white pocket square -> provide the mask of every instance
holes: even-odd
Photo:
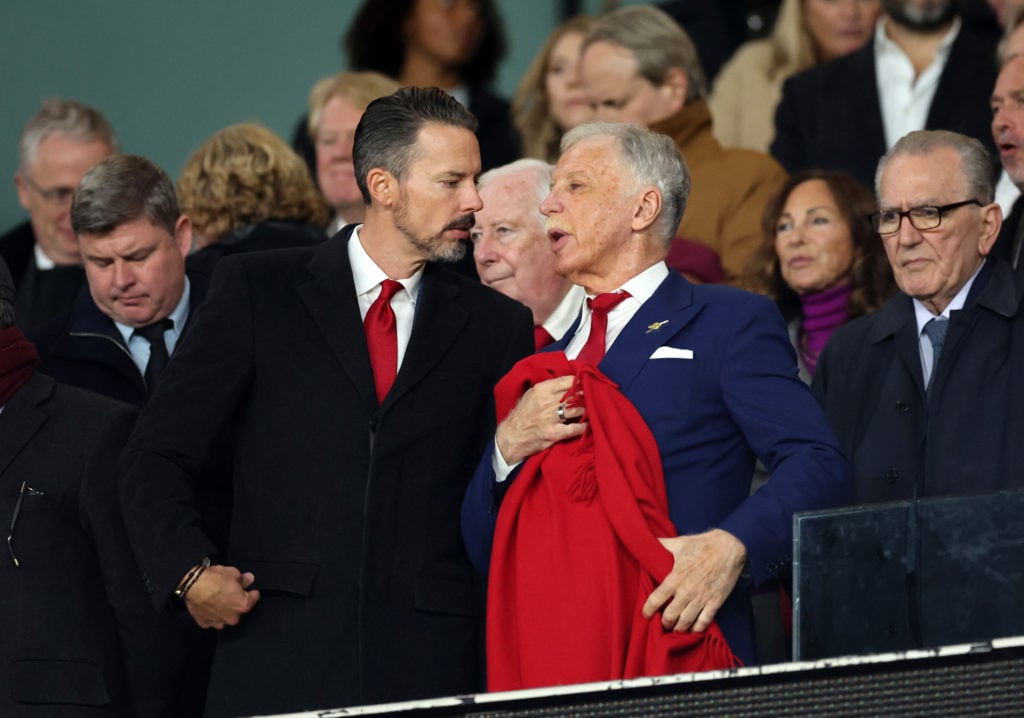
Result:
[[[684,349],[665,346],[661,346],[655,350],[649,359],[693,359],[693,351],[690,349]]]

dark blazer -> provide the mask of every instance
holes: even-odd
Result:
[[[917,327],[911,298],[901,293],[874,314],[856,319],[836,331],[820,357],[812,386],[854,469],[853,503],[869,503],[932,496],[981,493],[1024,486],[1024,444],[1019,438],[1024,430],[1024,321],[1020,311],[1021,296],[1007,265],[991,257],[976,280],[964,309],[952,313],[944,347],[934,374],[931,402],[927,400],[923,383]]]
[[[87,285],[80,293],[71,314],[28,334],[40,353],[40,370],[63,383],[89,390],[117,400],[140,407],[146,403],[148,395],[142,372],[138,368],[112,319],[102,312],[94,302]],[[209,275],[198,271],[188,272],[190,287],[189,323],[195,311],[205,299],[209,282]]]
[[[242,252],[316,245],[327,239],[323,228],[291,221],[267,221],[243,227],[189,255],[186,261],[186,267],[191,272],[198,272],[211,277],[217,262],[224,257]]]
[[[849,173],[869,187],[873,187],[878,161],[887,149],[878,94],[873,40],[862,48],[844,57],[813,67],[786,80],[775,118],[776,131],[770,152],[790,173],[813,168],[837,170]],[[997,74],[994,58],[994,47],[989,36],[978,33],[965,24],[954,41],[927,117],[925,128],[953,130],[978,139],[998,158],[990,129],[991,119],[989,99]]]
[[[235,507],[225,563],[253,573],[262,598],[251,613],[220,635],[207,704],[208,716],[292,711],[478,691],[481,611],[479,588],[458,534],[458,507],[476,462],[494,432],[493,384],[520,358],[533,351],[530,311],[496,292],[432,264],[426,266],[408,350],[392,390],[379,408],[346,247],[352,227],[317,247],[242,254],[219,262],[211,294],[148,404],[126,450],[123,494],[132,542],[151,583],[153,604],[165,607],[176,583],[213,545],[194,525],[193,475],[223,425],[231,428]]]
[[[36,240],[30,221],[26,221],[0,237],[0,256],[7,264],[16,288],[15,308],[19,326],[26,332],[43,326],[69,312],[79,291],[86,283],[84,269],[80,266],[58,266],[41,274],[37,268],[34,252]]]
[[[845,500],[849,469],[819,407],[797,374],[796,361],[782,317],[769,299],[728,287],[692,284],[673,271],[631,319],[598,367],[619,386],[645,419],[660,448],[672,521],[679,534],[700,533],[717,526],[737,536],[747,548],[752,580],[758,584],[790,567],[793,512],[833,506]],[[491,459],[492,441],[467,493],[462,515],[464,532],[471,557],[479,568],[486,569],[495,520]],[[748,580],[742,580],[719,613],[717,620],[734,652],[747,664],[754,663]],[[768,467],[771,477],[753,496],[749,495],[756,456]],[[575,327],[547,350],[562,350],[575,333]],[[677,356],[655,359],[654,352],[667,348]]]
[[[138,568],[127,542],[117,501],[115,475],[116,460],[136,418],[133,408],[56,382],[38,372],[9,400],[0,415],[0,512],[5,530],[10,524],[23,481],[27,482],[11,543],[21,566],[16,567],[5,551],[0,565],[0,713],[5,716],[157,716],[168,697],[168,687],[161,663],[163,645],[157,638],[157,617],[150,608]]]

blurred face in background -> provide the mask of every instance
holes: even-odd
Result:
[[[860,48],[869,40],[874,30],[875,23],[881,12],[881,0],[804,0],[804,21],[807,29],[813,39],[818,60],[824,62],[840,57]]]
[[[112,148],[103,141],[82,142],[59,134],[47,135],[39,144],[33,159],[14,176],[20,205],[28,212],[37,243],[47,257],[59,265],[82,264],[78,240],[70,223],[70,212],[74,190],[89,169],[112,152]]]
[[[330,99],[323,107],[316,143],[317,181],[326,200],[338,213],[344,215],[346,208],[361,206],[363,202],[355,177],[352,158],[354,134],[363,112],[344,97],[337,96]]]
[[[851,230],[825,181],[816,179],[800,183],[791,191],[776,223],[775,248],[783,281],[799,295],[823,291],[837,286],[848,279],[853,262],[853,240]]]
[[[458,68],[470,60],[476,52],[483,34],[484,26],[480,14],[480,3],[476,0],[415,0],[410,14],[405,22],[403,30],[407,54],[419,55],[440,66]]]
[[[583,37],[582,33],[570,32],[562,36],[553,46],[548,61],[545,85],[551,115],[562,130],[566,131],[593,118],[594,113],[585,96],[579,72],[580,62],[580,49]]]
[[[648,127],[675,114],[685,103],[687,85],[682,70],[676,67],[671,70],[664,83],[656,85],[640,74],[638,61],[628,48],[606,41],[598,41],[588,46],[581,57],[581,72],[585,93],[590,104],[594,109],[594,119],[603,121],[632,123],[643,127]]]

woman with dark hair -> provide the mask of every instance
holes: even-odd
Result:
[[[819,354],[832,332],[852,318],[875,311],[896,292],[896,287],[881,240],[870,226],[868,215],[875,210],[874,194],[850,176],[839,172],[811,170],[792,175],[767,205],[763,219],[764,240],[752,262],[746,286],[774,299],[790,326],[791,339],[797,352],[801,377],[809,383]]]
[[[449,92],[472,111],[479,121],[478,136],[484,170],[519,159],[520,143],[511,121],[508,103],[491,92],[487,86],[493,79],[507,47],[502,22],[493,0],[365,0],[343,40],[352,70],[371,70],[396,78],[402,86],[436,86]]]

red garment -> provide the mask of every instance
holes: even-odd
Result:
[[[38,355],[34,346],[24,336],[21,330],[14,324],[0,331],[0,406],[4,405],[23,384],[32,376],[39,361]]]
[[[584,395],[588,429],[581,437],[555,445],[527,460],[505,495],[498,515],[490,566],[487,629],[488,689],[493,691],[728,668],[738,665],[716,623],[703,633],[664,632],[658,617],[646,621],[640,612],[648,596],[673,567],[673,557],[656,539],[678,535],[669,517],[658,446],[641,416],[610,380],[587,363],[568,361],[562,352],[536,354],[519,362],[495,387],[498,421],[503,419],[526,390],[535,383],[559,376],[576,375],[571,395]]]
[[[382,403],[394,382],[397,374],[397,332],[396,317],[390,303],[394,295],[404,287],[399,282],[389,279],[381,281],[381,291],[377,298],[371,305],[364,320],[364,329],[366,334],[378,403]]]
[[[554,338],[543,326],[537,325],[534,329],[535,351],[539,351],[550,344],[554,342]]]

